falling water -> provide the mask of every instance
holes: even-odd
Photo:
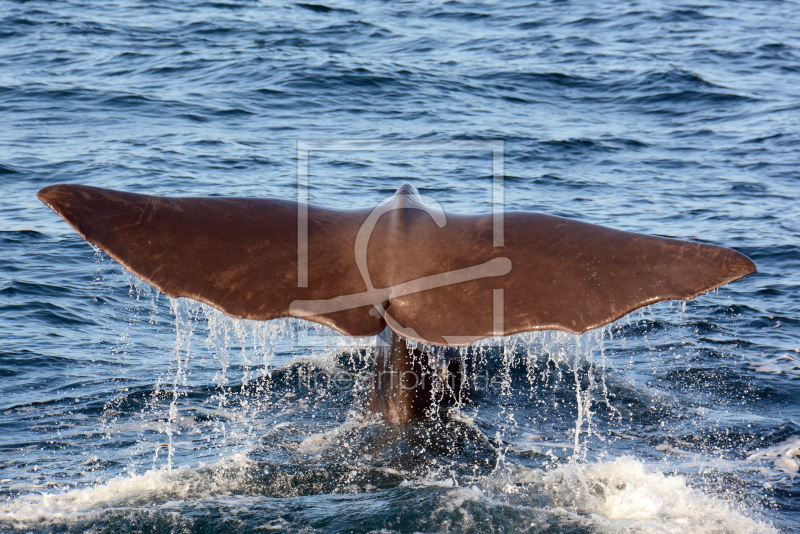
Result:
[[[169,403],[158,430],[167,438],[167,469],[172,469],[176,437],[193,417],[180,411],[201,412],[209,419],[203,430],[209,440],[226,444],[227,450],[245,452],[259,440],[258,429],[264,427],[268,409],[280,405],[284,413],[302,406],[314,419],[316,409],[310,398],[303,398],[299,392],[273,392],[273,376],[276,368],[295,373],[296,384],[314,391],[318,400],[337,393],[331,388],[337,374],[345,372],[336,360],[347,357],[355,375],[351,382],[358,398],[367,390],[369,358],[375,343],[369,339],[356,340],[331,333],[322,327],[303,321],[289,319],[266,322],[233,319],[208,306],[184,299],[169,299],[175,320],[175,338],[172,367],[166,377],[160,377],[151,402],[145,409],[154,412],[159,409],[157,398]],[[598,404],[608,408],[611,416],[615,416],[606,384],[606,362],[603,346],[604,338],[611,335],[611,329],[601,328],[580,336],[559,332],[531,332],[504,339],[491,338],[460,349],[460,355],[467,363],[467,382],[471,388],[498,399],[497,429],[488,441],[496,444],[495,451],[501,464],[507,438],[524,430],[517,421],[514,407],[503,403],[514,395],[527,396],[530,402],[537,403],[543,388],[573,390],[573,405],[570,461],[586,461],[589,440],[608,438],[596,433],[593,422]],[[181,403],[187,384],[187,364],[191,358],[203,358],[214,371],[214,390],[201,409],[189,403]],[[465,403],[452,408],[449,416],[455,420],[474,419],[480,415],[476,403]],[[297,337],[310,334],[322,344],[306,355],[296,355],[291,347],[298,343]],[[362,409],[356,401],[348,417],[363,417]],[[159,450],[157,446],[152,465],[158,466]],[[434,388],[447,386],[435,383]]]
[[[501,339],[488,339],[460,349],[474,400],[452,407],[445,417],[392,429],[365,414],[364,405],[374,345],[373,339],[350,339],[313,324],[292,319],[264,322],[231,319],[213,308],[185,299],[168,300],[173,319],[170,366],[161,371],[139,414],[138,449],[150,449],[150,460],[105,483],[56,494],[22,498],[6,510],[6,520],[62,522],[66,516],[76,529],[94,517],[92,510],[159,502],[165,514],[176,499],[189,502],[230,494],[282,497],[310,494],[364,494],[385,491],[441,492],[441,505],[430,516],[453,514],[454,525],[480,512],[474,506],[521,507],[533,525],[575,524],[579,533],[586,513],[599,515],[594,524],[613,529],[655,520],[666,527],[691,503],[696,532],[717,533],[716,524],[735,525],[736,532],[771,532],[770,528],[738,514],[722,501],[696,494],[683,479],[648,470],[640,460],[625,456],[609,461],[601,458],[614,437],[609,429],[622,419],[609,386],[605,342],[614,336],[611,328],[598,329],[579,336],[555,331],[532,332]],[[129,279],[133,300],[144,309],[159,311],[159,295]],[[122,430],[128,423],[110,421],[105,431],[110,435]],[[531,420],[531,406],[537,406],[543,421]],[[548,411],[556,415],[560,425],[547,420]],[[189,463],[202,448],[199,465]],[[669,508],[649,509],[656,500]],[[183,524],[169,520],[170,530]]]

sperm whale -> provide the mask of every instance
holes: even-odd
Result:
[[[270,198],[166,197],[139,194],[73,184],[61,184],[44,187],[37,196],[88,241],[99,247],[131,272],[170,297],[188,297],[212,306],[233,317],[261,320],[295,316],[322,324],[352,337],[379,335],[368,406],[390,423],[403,423],[428,414],[434,400],[431,385],[437,375],[450,376],[451,395],[462,395],[458,362],[451,349],[483,338],[553,328],[577,334],[613,321],[638,308],[663,300],[687,300],[755,272],[755,263],[739,252],[719,246],[628,232],[545,214],[525,212],[468,215],[446,214],[439,204],[407,183],[373,209],[338,210]]]

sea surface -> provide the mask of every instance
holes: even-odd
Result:
[[[800,530],[800,7],[798,1],[510,1],[506,2],[310,0],[306,2],[147,0],[0,0],[0,531],[48,533],[343,533],[792,533]],[[756,261],[758,273],[685,303],[659,303],[582,336],[547,331],[508,338],[504,346],[481,343],[464,353],[482,387],[469,404],[436,420],[392,428],[366,415],[363,406],[375,340],[346,338],[322,327],[290,319],[261,323],[235,320],[188,300],[171,300],[138,280],[83,240],[34,196],[45,185],[70,182],[158,195],[253,196],[297,199],[299,141],[318,148],[307,153],[309,202],[336,208],[371,208],[407,181],[454,213],[491,212],[493,175],[502,170],[505,210],[543,212],[621,229],[733,247]],[[437,142],[503,142],[500,157],[490,149]],[[377,141],[348,152],[321,141]],[[432,142],[405,149],[397,141]]]

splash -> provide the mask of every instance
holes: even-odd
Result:
[[[36,527],[41,528],[84,521],[114,510],[144,507],[187,499],[195,499],[228,493],[242,486],[252,462],[242,455],[233,455],[214,465],[191,469],[187,468],[175,469],[168,468],[149,470],[140,475],[117,477],[105,483],[61,493],[26,495],[0,506],[0,526],[5,525],[20,529]]]
[[[173,468],[176,451],[176,441],[188,421],[186,412],[210,416],[213,422],[204,424],[221,442],[238,443],[246,449],[259,439],[258,431],[268,427],[268,414],[275,401],[271,391],[275,387],[274,372],[297,372],[296,387],[306,391],[306,397],[295,398],[293,391],[283,392],[284,404],[295,403],[315,416],[307,394],[315,392],[317,399],[340,394],[332,385],[336,377],[342,377],[341,355],[374,350],[374,339],[355,339],[335,334],[316,324],[292,319],[264,322],[233,319],[208,306],[184,299],[169,299],[176,326],[172,368],[167,375],[161,377],[142,418],[161,412],[158,430],[166,439],[166,444],[156,444],[152,467],[158,467],[159,449],[167,449],[166,468]],[[589,440],[598,437],[593,422],[599,404],[614,410],[608,400],[604,338],[609,330],[597,329],[580,336],[554,331],[530,332],[503,339],[490,338],[460,349],[462,358],[474,362],[466,380],[474,390],[487,390],[491,397],[510,400],[522,388],[533,403],[543,387],[573,384],[574,423],[570,438],[573,457],[586,459]],[[183,401],[188,388],[187,367],[191,358],[202,358],[215,372],[213,378],[214,392],[203,401],[204,406],[201,410],[193,403]],[[501,455],[506,431],[515,432],[521,427],[514,409],[500,401],[498,418],[504,427],[496,430],[497,455]],[[362,365],[348,382],[358,396],[365,394],[368,370]],[[350,417],[360,417],[360,406],[357,402],[350,407]],[[458,419],[462,407],[457,405],[450,415]],[[260,424],[243,425],[241,421],[256,422]],[[306,347],[299,354],[296,346]],[[468,417],[476,417],[475,409]],[[351,358],[351,367],[358,367]],[[214,414],[233,414],[218,417]],[[520,384],[520,371],[524,377]]]
[[[159,373],[155,384],[139,414],[139,437],[136,450],[151,449],[149,469],[172,469],[181,458],[189,458],[199,446],[211,453],[216,449],[220,455],[251,450],[277,421],[293,413],[308,413],[311,420],[320,414],[314,410],[314,403],[339,394],[344,384],[358,393],[365,389],[363,355],[373,347],[375,341],[320,334],[324,327],[301,320],[250,321],[231,318],[211,307],[186,299],[169,299],[174,328],[169,368]],[[115,421],[106,422],[105,431],[110,435],[131,427],[131,423]],[[108,404],[109,412],[116,407]]]
[[[462,349],[462,358],[473,357],[475,362],[474,371],[470,379],[474,389],[488,389],[492,395],[508,399],[515,395],[527,395],[530,403],[538,403],[543,389],[570,387],[574,393],[574,424],[571,433],[572,453],[574,458],[586,458],[588,442],[594,438],[603,438],[595,432],[595,418],[597,407],[602,406],[608,409],[612,417],[620,415],[609,401],[606,373],[607,364],[604,346],[605,337],[610,335],[610,329],[603,327],[585,333],[579,336],[559,331],[528,332],[501,339],[492,338],[475,343],[466,349]],[[519,428],[513,409],[501,404],[500,413],[509,429]],[[522,372],[523,378],[515,379]]]
[[[692,488],[683,477],[669,476],[630,457],[600,462],[589,454],[603,434],[598,428],[598,413],[618,418],[608,394],[605,343],[612,330],[601,329],[579,336],[558,332],[531,332],[502,340],[490,339],[460,349],[462,357],[470,362],[468,379],[473,387],[490,391],[483,401],[455,408],[446,418],[450,423],[403,435],[387,431],[361,413],[357,395],[344,396],[328,382],[312,378],[315,373],[329,377],[344,371],[366,378],[373,340],[352,340],[299,320],[259,322],[231,319],[214,309],[181,299],[170,301],[175,327],[171,369],[163,373],[142,415],[167,443],[157,444],[151,468],[140,475],[133,472],[93,486],[56,493],[18,497],[1,505],[0,524],[20,526],[100,521],[109,514],[132,512],[152,504],[157,511],[184,513],[200,503],[222,506],[221,502],[303,495],[382,492],[380,499],[410,491],[412,499],[422,499],[429,487],[434,502],[429,524],[419,525],[420,532],[441,531],[443,514],[463,532],[480,532],[487,516],[497,521],[510,509],[517,527],[573,525],[576,532],[672,533],[679,532],[756,534],[776,531],[746,515],[738,505]],[[565,420],[557,432],[543,425],[533,433],[524,418],[537,405]],[[471,442],[461,457],[446,458],[460,443],[454,425]],[[205,447],[224,458],[215,464],[191,451]],[[533,455],[540,468],[534,470],[519,460],[521,448]],[[479,464],[476,456],[494,453],[494,468]],[[794,460],[792,448],[775,452],[775,458]],[[177,467],[182,451],[185,458],[199,468]],[[766,459],[772,452],[754,453],[754,462]],[[276,462],[264,467],[256,458]],[[256,471],[261,485],[251,484]],[[142,437],[142,447],[152,438]],[[157,451],[167,449],[166,459]],[[364,380],[353,386],[365,388]]]
[[[255,462],[239,453],[197,469],[150,470],[140,475],[118,477],[100,485],[58,493],[25,496],[0,505],[0,525],[17,529],[72,530],[94,525],[111,532],[116,517],[125,516],[135,519],[146,510],[152,522],[156,516],[185,516],[198,507],[210,510],[242,510],[270,499],[313,494],[351,494],[349,498],[365,504],[389,501],[401,510],[411,508],[419,517],[415,530],[422,532],[439,532],[446,524],[461,532],[481,532],[496,521],[518,531],[553,528],[570,532],[603,532],[619,534],[778,534],[774,527],[745,515],[736,503],[711,496],[690,487],[683,477],[667,475],[629,456],[606,462],[586,463],[573,461],[553,469],[543,470],[509,465],[486,476],[467,478],[453,475],[416,477],[387,467],[376,469],[366,466],[322,466],[311,476],[304,476],[288,466],[277,468]],[[319,443],[308,444],[316,453]]]
[[[592,518],[593,524],[604,532],[653,534],[690,532],[694,534],[770,534],[779,532],[769,525],[752,519],[737,509],[737,505],[706,494],[689,486],[682,476],[669,476],[655,469],[649,469],[640,461],[631,457],[622,457],[610,462],[587,464],[570,463],[546,473],[542,478],[543,485],[551,493],[554,505],[563,508],[565,514]]]

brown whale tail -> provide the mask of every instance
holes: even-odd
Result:
[[[351,336],[377,335],[387,326],[404,339],[445,346],[464,345],[484,337],[555,328],[576,334],[607,324],[637,308],[663,300],[686,300],[755,272],[755,263],[739,252],[718,246],[626,232],[539,213],[508,213],[498,216],[445,214],[435,201],[421,197],[412,186],[404,186],[375,209],[335,210],[265,198],[159,197],[63,183],[42,189],[37,196],[87,240],[95,244],[136,275],[171,297],[188,297],[211,305],[234,317],[263,320],[289,316],[302,317]]]

